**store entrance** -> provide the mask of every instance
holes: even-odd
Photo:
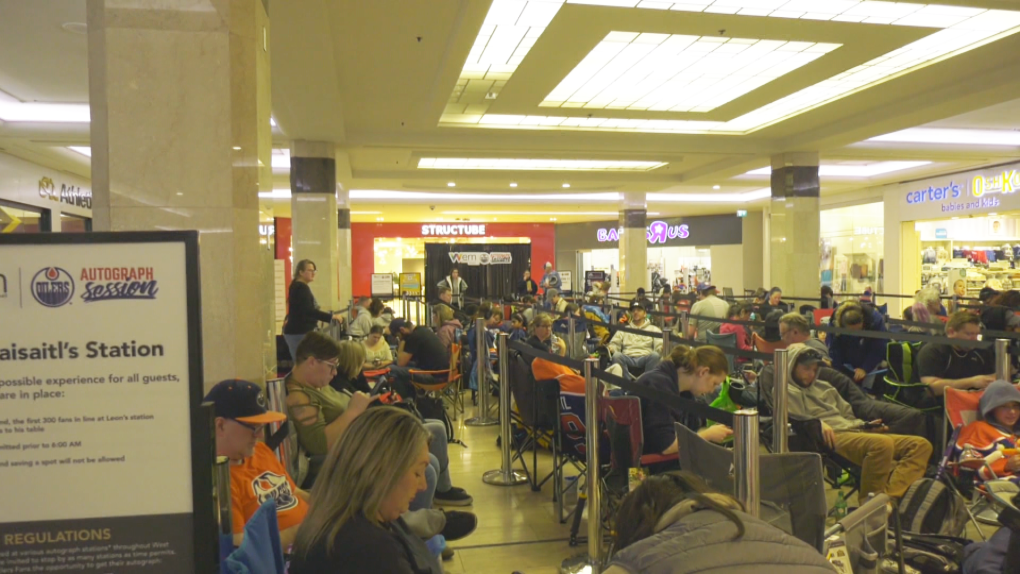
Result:
[[[984,286],[1000,291],[1012,289],[1020,283],[1020,269],[1017,269],[1020,258],[1020,211],[979,217],[956,217],[946,220],[916,222],[915,229],[917,234],[919,253],[913,256],[921,259],[920,286],[934,288],[944,295],[973,298],[977,297]]]
[[[450,274],[455,265],[458,269],[460,275],[468,285],[467,296],[471,298],[501,299],[510,297],[514,292],[518,282],[522,280],[524,272],[531,269],[531,244],[501,244],[495,243],[481,244],[428,243],[425,246],[425,294],[428,301],[435,299],[437,284]],[[510,262],[505,264],[505,254],[509,254]],[[471,254],[486,254],[479,257]]]

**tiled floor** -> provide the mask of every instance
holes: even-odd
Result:
[[[533,492],[528,484],[509,487],[490,486],[482,482],[482,475],[487,471],[501,468],[501,455],[496,443],[500,426],[468,427],[463,425],[463,416],[454,422],[456,437],[469,445],[466,449],[454,444],[450,445],[451,469],[454,484],[466,489],[474,498],[473,512],[478,516],[479,525],[473,535],[449,544],[457,552],[452,560],[444,563],[445,573],[510,574],[517,571],[527,574],[556,574],[564,559],[579,555],[586,550],[583,546],[572,547],[568,544],[570,524],[560,524],[555,516],[551,481],[546,484],[541,492]],[[539,452],[539,470],[545,474],[552,468],[549,453]],[[469,416],[475,411],[469,402],[467,408]],[[582,534],[586,527],[582,522]]]

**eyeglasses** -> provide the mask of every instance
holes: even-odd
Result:
[[[329,366],[330,370],[330,372],[335,373],[338,371],[338,367],[339,359],[335,362],[325,361],[320,359],[316,359],[320,362]]]
[[[260,433],[264,430],[265,426],[264,424],[254,424],[248,423],[234,419],[228,419],[233,422],[249,430],[254,434]]]

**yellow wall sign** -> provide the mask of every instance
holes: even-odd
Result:
[[[399,278],[400,290],[400,294],[414,295],[421,296],[421,277],[420,273],[414,272],[409,272],[407,273],[400,273]]]
[[[1013,193],[1020,188],[1020,174],[1015,170],[1005,171],[1000,175],[988,177],[981,176],[977,176],[973,179],[971,189],[973,196],[980,197],[987,193],[1001,193],[1006,194]]]

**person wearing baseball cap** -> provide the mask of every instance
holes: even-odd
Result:
[[[661,330],[647,319],[649,301],[633,300],[630,306],[630,323],[628,327],[628,331],[618,330],[608,344],[607,347],[611,354],[612,362],[623,367],[623,376],[629,380],[635,378],[630,369],[636,370],[639,375],[655,367],[661,360],[660,354],[662,346]],[[640,335],[629,331],[645,331],[649,335]]]
[[[282,545],[285,549],[292,543],[299,527],[308,512],[308,493],[299,489],[283,465],[265,443],[258,440],[267,424],[286,421],[286,414],[268,410],[265,392],[256,384],[241,380],[225,380],[213,387],[203,400],[214,404],[217,455],[227,457],[230,461],[232,517],[235,546],[243,539],[244,526],[260,507],[262,501],[272,498],[276,501],[278,526]]]
[[[714,321],[709,318],[715,318],[723,320],[728,318],[729,304],[716,296],[716,287],[706,282],[702,282],[697,286],[698,300],[691,308],[691,316],[689,320],[689,332],[680,336],[689,337],[701,342],[706,342],[706,333],[710,331],[718,332],[722,324],[720,321]]]

